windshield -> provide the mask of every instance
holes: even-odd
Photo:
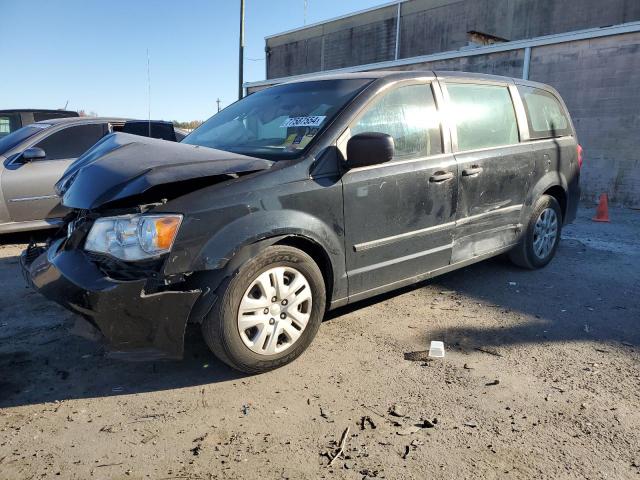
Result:
[[[366,86],[370,83],[371,79],[342,79],[303,82],[280,85],[257,92],[231,105],[209,119],[183,140],[183,143],[197,145],[275,160],[292,158],[300,155],[322,129],[327,126],[337,113]]]
[[[50,127],[52,125],[39,123],[37,124],[32,124],[21,128],[5,136],[0,138],[0,155],[3,155],[21,143],[25,140],[46,128]]]

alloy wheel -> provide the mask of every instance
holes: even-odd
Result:
[[[534,226],[533,239],[533,249],[534,253],[538,259],[543,260],[552,252],[558,237],[558,217],[554,209],[550,208],[545,208],[540,214]]]

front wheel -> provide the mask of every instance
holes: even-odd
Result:
[[[524,268],[537,269],[546,266],[553,258],[559,245],[562,225],[562,212],[556,199],[548,195],[542,195],[536,203],[520,243],[509,252],[509,257],[513,263]]]
[[[293,247],[276,245],[267,248],[241,266],[237,274],[226,280],[217,290],[218,298],[211,311],[203,321],[202,330],[205,341],[218,358],[237,370],[249,373],[259,373],[282,366],[294,360],[306,349],[315,336],[323,318],[326,300],[325,284],[320,270],[315,262],[305,253]]]

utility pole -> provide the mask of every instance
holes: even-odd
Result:
[[[217,106],[217,112],[220,112],[220,107],[221,101],[219,98],[216,100]]]
[[[244,51],[244,20],[245,4],[245,0],[240,0],[240,22],[239,45],[239,74],[238,95],[238,99],[241,99],[243,96],[243,73]]]

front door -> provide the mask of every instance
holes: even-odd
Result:
[[[455,160],[449,152],[449,144],[445,144],[435,98],[440,99],[439,89],[428,82],[402,85],[375,98],[351,126],[346,136],[369,132],[382,132],[392,136],[395,144],[395,157],[388,163],[348,170],[343,177],[346,266],[349,283],[349,297],[353,300],[393,288],[394,284],[447,265],[450,259],[457,193],[457,172]]]
[[[476,83],[460,83],[449,81],[444,84],[444,92],[455,128],[453,133],[455,156],[458,163],[459,180],[458,201],[454,247],[452,254],[452,264],[516,243],[522,209],[533,173],[533,160],[529,143],[520,143],[520,134],[513,97],[519,101],[512,87],[506,84]]]
[[[73,161],[98,141],[106,132],[106,124],[98,123],[72,126],[54,132],[31,147],[42,148],[46,154],[46,159],[24,162],[20,157],[7,164],[2,175],[2,190],[9,213],[10,221],[18,222],[57,218],[64,216],[65,210],[60,204],[60,198],[55,194],[54,186],[67,168]]]

